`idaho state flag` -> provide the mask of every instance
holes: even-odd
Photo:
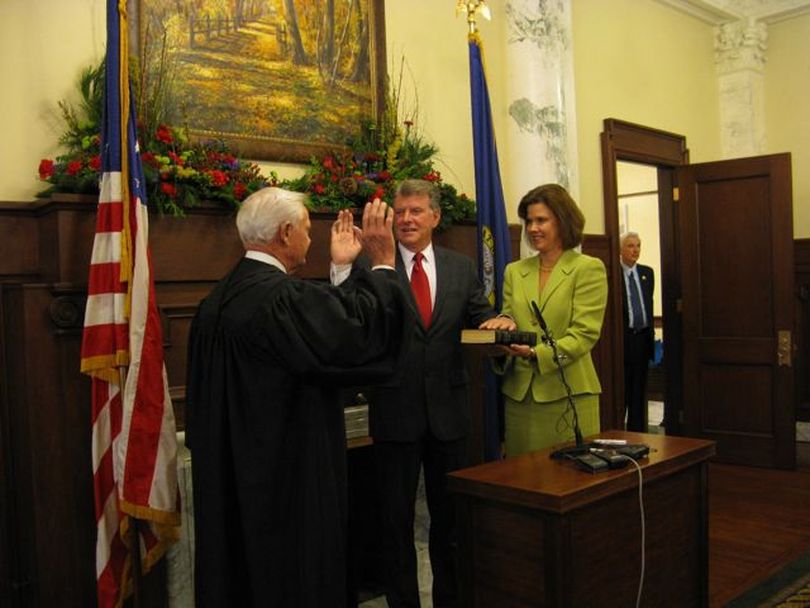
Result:
[[[502,304],[504,268],[512,259],[510,238],[506,217],[497,151],[492,124],[490,103],[483,64],[481,44],[478,34],[469,34],[469,55],[475,174],[477,213],[479,272],[491,304],[499,311]],[[485,379],[485,442],[487,459],[497,459],[500,454],[499,411],[500,395],[497,379],[488,368]]]
[[[179,536],[180,515],[176,470],[176,429],[163,360],[162,333],[155,298],[148,247],[148,221],[142,169],[137,148],[134,115],[130,108],[126,0],[107,0],[107,44],[104,122],[101,137],[102,177],[88,284],[88,294],[81,355],[81,371],[92,377],[92,451],[97,532],[96,559],[98,607],[120,606],[132,590],[132,555],[142,555],[144,573],[164,554],[166,546]],[[137,535],[129,533],[136,520],[144,520],[136,526]],[[131,539],[137,539],[138,547],[132,547]]]

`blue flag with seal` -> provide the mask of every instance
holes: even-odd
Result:
[[[469,56],[475,175],[477,213],[479,273],[490,303],[499,311],[502,305],[504,268],[512,259],[510,238],[506,215],[497,151],[492,123],[490,103],[483,63],[481,41],[477,34],[469,34]],[[498,378],[486,367],[485,378],[484,419],[485,431],[485,456],[487,460],[500,458],[500,404],[501,400]]]

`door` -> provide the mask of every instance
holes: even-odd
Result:
[[[795,430],[791,344],[793,328],[793,244],[790,154],[775,155],[682,166],[675,169],[680,211],[680,251],[682,287],[683,385],[684,434],[717,440],[717,460],[739,464],[783,468],[795,467]]]

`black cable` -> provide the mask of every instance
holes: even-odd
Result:
[[[555,364],[566,392],[568,407],[566,411],[570,410],[572,414],[573,429],[575,437],[575,442],[577,447],[582,447],[584,442],[581,431],[579,426],[578,415],[575,404],[572,390],[566,378],[564,368],[561,361],[555,340],[551,331],[548,327],[536,303],[532,300],[531,305],[541,327],[543,335],[542,341],[550,346],[552,350],[552,360]]]

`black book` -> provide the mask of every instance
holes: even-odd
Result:
[[[518,344],[533,346],[537,344],[537,335],[533,332],[484,329],[463,329],[461,333],[461,344],[499,344],[503,345]]]

